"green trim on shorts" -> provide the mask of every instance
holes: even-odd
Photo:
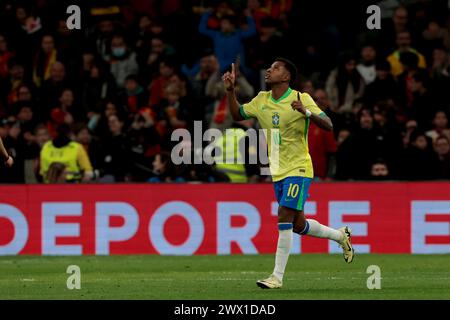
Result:
[[[302,211],[303,209],[303,202],[304,186],[304,181],[306,180],[302,179],[302,183],[299,199],[299,201],[297,205],[297,210]]]

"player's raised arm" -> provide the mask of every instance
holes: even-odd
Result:
[[[226,72],[222,77],[224,84],[227,96],[228,104],[228,106],[231,112],[232,117],[234,121],[240,121],[245,119],[240,115],[239,108],[240,106],[237,100],[235,92],[235,86],[236,76],[235,65],[233,62],[231,72]]]
[[[300,94],[298,93],[297,92],[297,97],[298,99],[291,104],[292,108],[304,114],[306,117],[311,119],[316,125],[325,130],[329,131],[333,130],[333,125],[331,119],[323,112],[319,114],[316,114],[307,109],[302,103],[300,98]]]

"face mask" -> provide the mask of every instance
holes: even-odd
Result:
[[[117,57],[121,57],[125,55],[126,51],[126,48],[124,47],[116,47],[118,48],[113,48],[112,51],[113,56]]]

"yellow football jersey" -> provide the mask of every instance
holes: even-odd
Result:
[[[311,159],[308,148],[308,129],[310,119],[305,117],[302,113],[292,109],[291,103],[298,99],[298,93],[303,105],[313,113],[319,115],[323,113],[309,94],[296,91],[290,88],[276,101],[272,96],[271,91],[262,91],[247,104],[243,104],[240,108],[240,113],[245,119],[256,118],[265,132],[268,148],[269,163],[273,181],[279,181],[287,177],[298,176],[313,178],[313,168]]]

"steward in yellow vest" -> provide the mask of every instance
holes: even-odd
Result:
[[[227,175],[231,182],[238,183],[244,183],[248,181],[245,164],[244,165],[245,155],[240,154],[239,141],[246,136],[246,132],[240,128],[230,128],[225,131],[221,137],[214,141],[214,145],[216,148],[216,152],[214,158],[217,170]]]
[[[61,125],[58,129],[58,136],[54,139],[44,144],[40,154],[40,173],[43,177],[45,183],[48,183],[46,176],[51,164],[57,162],[64,164],[66,167],[66,182],[77,182],[89,180],[93,175],[93,169],[88,156],[82,145],[69,139],[70,130],[67,125]]]

